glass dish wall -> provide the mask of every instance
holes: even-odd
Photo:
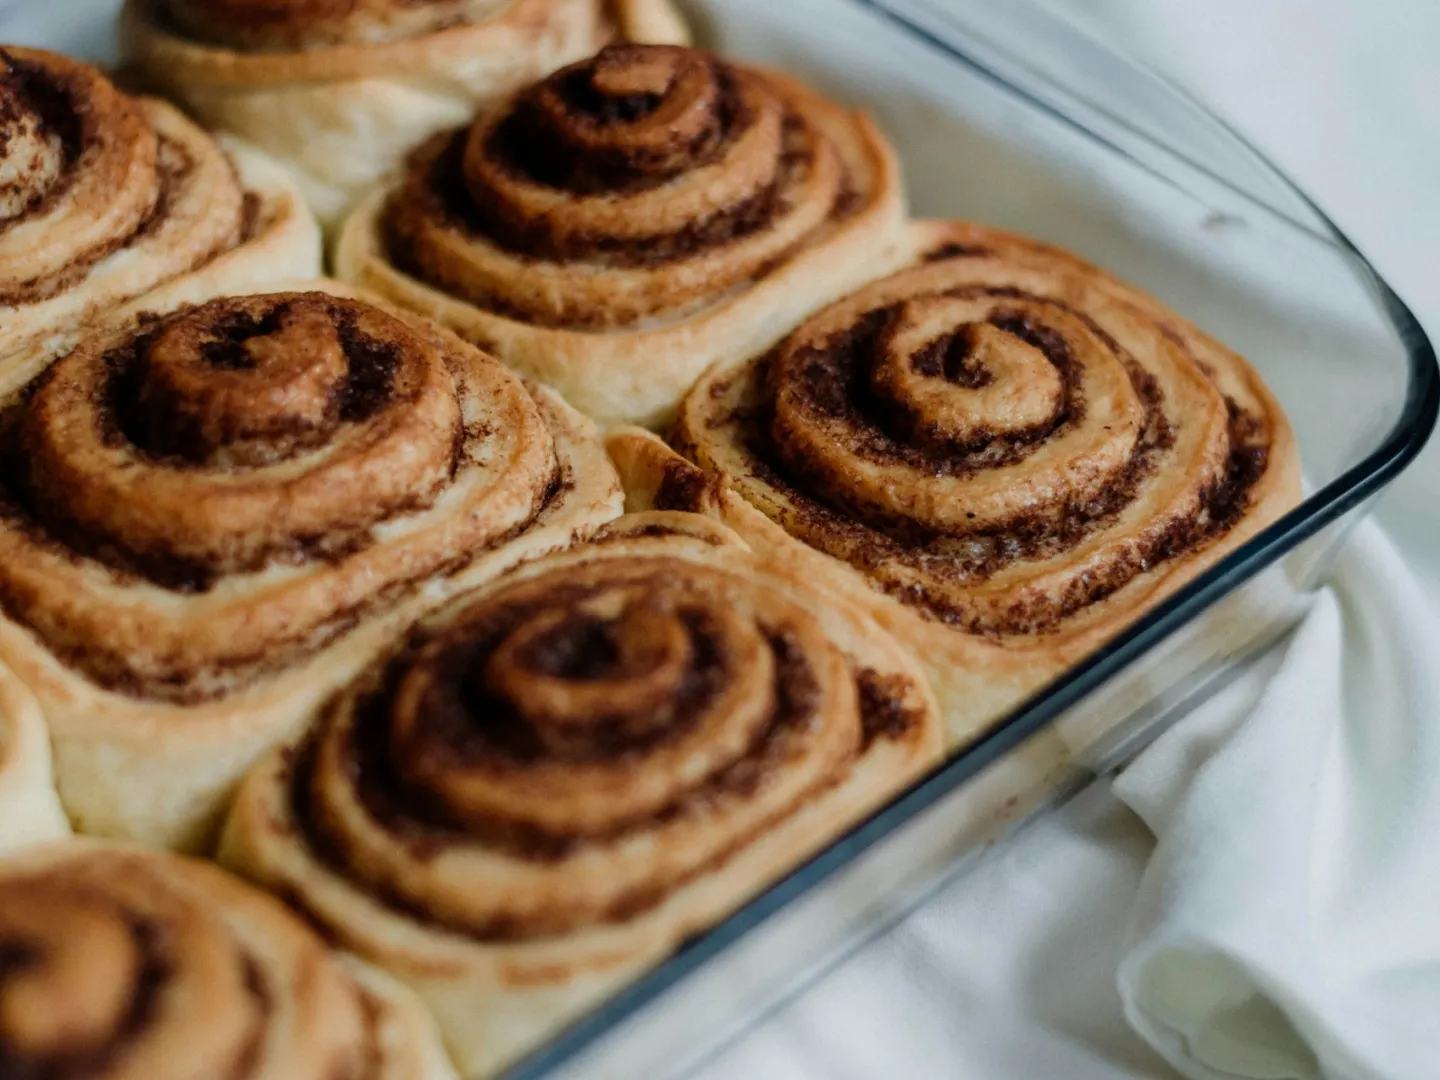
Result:
[[[981,854],[992,841],[1148,743],[1188,700],[1207,693],[1294,621],[1368,499],[1416,454],[1434,425],[1440,386],[1431,347],[1403,305],[1313,206],[1237,137],[1174,89],[1026,0],[694,0],[688,5],[705,42],[730,54],[793,70],[834,95],[870,110],[901,151],[916,214],[975,218],[1057,242],[1140,284],[1249,358],[1278,394],[1294,426],[1309,484],[1303,505],[1014,713],[983,740],[512,1070],[510,1079],[676,1076]],[[107,31],[115,0],[69,0],[62,6],[0,0],[0,40],[36,43],[104,61],[114,48]]]

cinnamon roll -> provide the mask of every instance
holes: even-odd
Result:
[[[650,513],[621,518],[588,547],[528,564],[417,626],[403,646],[372,666],[327,705],[312,738],[264,760],[244,782],[221,841],[220,860],[286,897],[343,945],[409,983],[429,1005],[463,1074],[489,1075],[747,898],[937,762],[943,743],[940,720],[922,674],[894,641],[853,604],[813,593],[784,563],[759,560],[728,528],[692,514]]]
[[[617,480],[590,423],[543,390],[530,390],[498,363],[438,328],[329,291],[222,298],[166,315],[132,319],[88,339],[39,378],[0,400],[0,656],[35,692],[52,730],[59,792],[79,831],[190,849],[206,843],[238,778],[267,747],[294,733],[394,630],[423,608],[520,560],[584,537],[621,510]]]
[[[48,731],[35,699],[14,676],[0,667],[0,855],[23,846],[68,835],[69,827],[55,792]]]
[[[320,237],[310,214],[283,170],[236,143],[221,147],[170,105],[153,99],[128,97],[90,66],[41,50],[4,46],[0,48],[0,375],[28,359],[52,356],[65,345],[64,337],[91,319],[138,297],[151,306],[163,304],[166,289],[184,289],[188,295],[207,295],[284,278],[313,276],[320,271]]]
[[[636,41],[683,43],[688,33],[668,0],[313,0],[126,0],[120,18],[121,53],[143,81],[179,101],[211,128],[237,133],[291,165],[321,223],[330,225],[413,146],[436,131],[455,126],[516,88],[593,52],[620,34]]]
[[[617,434],[611,446],[632,486],[644,486],[665,505],[715,511],[763,549],[804,546],[812,576],[863,600],[926,662],[957,743],[1092,650],[1150,607],[1278,518],[1299,500],[1298,459],[1292,434],[1278,403],[1247,362],[1148,296],[1063,251],[975,224],[929,222],[911,227],[912,265],[820,312],[774,349],[743,364],[709,373],[685,400],[671,441],[678,452],[716,479],[695,479],[661,444],[638,433]]]
[[[782,75],[733,64],[697,50],[614,45],[524,91],[462,130],[437,136],[413,153],[402,181],[367,197],[343,228],[336,256],[338,274],[438,320],[528,375],[558,389],[572,404],[603,423],[663,424],[706,367],[764,350],[812,311],[897,263],[903,194],[894,154],[873,124]]]
[[[279,903],[210,865],[169,854],[84,841],[41,847],[0,863],[0,1074],[16,1077],[171,1080],[214,1076],[244,1080],[455,1080],[430,1019],[408,991],[391,980],[329,954],[320,940]]]

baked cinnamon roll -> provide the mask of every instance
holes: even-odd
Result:
[[[1153,299],[1063,251],[977,225],[931,222],[911,227],[912,266],[821,311],[773,350],[737,366],[711,371],[684,401],[672,445],[719,482],[696,481],[657,441],[635,433],[618,435],[611,445],[631,485],[643,484],[663,505],[714,510],[762,548],[805,546],[815,578],[868,598],[881,617],[928,665],[956,741],[968,740],[986,722],[1091,651],[1151,606],[1277,519],[1300,499],[1296,446],[1279,404],[1246,362]]]
[[[0,667],[0,854],[40,841],[63,837],[69,833],[69,827],[55,792],[48,730],[35,699],[14,676]]]
[[[389,978],[328,953],[321,941],[279,903],[214,867],[178,856],[81,840],[45,846],[0,863],[0,1072],[15,1077],[175,1080],[203,1077],[264,1080],[455,1080],[430,1019],[411,994]]]
[[[635,41],[684,42],[687,29],[667,0],[323,0],[126,0],[120,19],[122,54],[145,82],[179,101],[210,127],[239,134],[292,166],[320,221],[329,226],[414,145],[436,131],[455,126],[514,89],[593,52],[618,35]]]
[[[244,782],[222,840],[220,860],[284,896],[338,941],[410,984],[429,1005],[463,1074],[488,1076],[763,887],[937,762],[943,742],[940,721],[923,676],[901,649],[854,605],[811,592],[785,563],[761,561],[730,530],[696,515],[655,513],[623,517],[586,548],[529,563],[417,626],[402,649],[374,664],[327,705],[311,739],[267,758]]]
[[[52,357],[80,325],[138,297],[154,307],[164,303],[166,290],[183,289],[190,295],[207,295],[284,278],[314,276],[320,269],[320,240],[313,220],[285,173],[254,152],[234,144],[219,145],[167,103],[123,95],[97,69],[49,52],[0,45],[0,374],[9,373],[25,357]]]
[[[0,399],[0,657],[35,691],[53,733],[59,792],[79,831],[190,849],[209,838],[236,780],[266,748],[294,733],[397,627],[424,608],[523,559],[584,537],[620,511],[616,477],[588,421],[542,390],[530,390],[497,362],[436,327],[327,291],[223,298],[167,315],[128,320],[87,340],[38,379]]]
[[[900,257],[895,242],[905,208],[897,164],[888,143],[866,117],[844,109],[784,76],[741,66],[696,50],[614,45],[524,91],[462,130],[437,136],[413,154],[402,181],[367,197],[344,227],[337,251],[338,275],[434,318],[550,387],[601,423],[663,424],[705,368],[765,349],[813,310],[884,271]]]

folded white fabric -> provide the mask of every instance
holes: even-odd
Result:
[[[1186,720],[1141,756],[1115,783],[1115,792],[1145,820],[1160,842],[1142,878],[1118,985],[1129,1022],[1180,1071],[1196,1080],[1307,1080],[1312,1077],[1408,1080],[1440,1076],[1440,637],[1421,591],[1378,526],[1360,528],[1326,592],[1284,650]]]

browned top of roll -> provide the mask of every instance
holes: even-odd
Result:
[[[147,234],[183,194],[206,209],[203,227],[195,229],[183,253],[167,252],[150,276],[137,275],[146,289],[157,280],[186,270],[241,241],[245,225],[245,196],[231,165],[197,128],[162,136],[152,123],[152,109],[164,107],[122,94],[97,69],[53,53],[14,46],[0,47],[0,309],[43,302],[82,282],[96,262]],[[4,327],[0,325],[0,349],[5,348]]]
[[[62,179],[67,149],[62,132],[46,119],[44,113],[46,85],[35,71],[28,69],[7,52],[0,52],[0,158],[4,171],[0,176],[0,220],[11,221],[42,199]]]
[[[294,767],[294,815],[314,850],[353,881],[399,911],[482,941],[524,940],[627,920],[655,905],[848,775],[879,744],[913,747],[914,764],[893,767],[897,785],[938,747],[938,721],[919,675],[887,667],[882,675],[842,649],[811,612],[748,564],[718,548],[677,555],[661,528],[635,535],[621,553],[591,548],[486,593],[417,633],[408,648],[340,699]]]
[[[83,345],[38,385],[26,409],[20,446],[29,464],[29,485],[56,519],[88,536],[92,545],[123,550],[158,576],[213,575],[256,568],[271,557],[292,554],[311,537],[340,548],[401,509],[429,503],[453,470],[463,421],[442,356],[432,343],[377,308],[319,293],[219,299],[163,322],[113,349]],[[249,482],[236,482],[249,470],[264,470]]]
[[[96,69],[50,53],[10,46],[0,49],[0,305],[41,300],[67,286],[98,260],[128,240],[154,210],[162,192],[158,140],[134,102],[118,91]]]
[[[694,311],[757,279],[867,200],[874,157],[854,117],[786,79],[733,64],[705,52],[677,47],[613,45],[527,89],[462,132],[438,137],[417,152],[386,216],[393,258],[409,272],[480,307],[542,325],[601,328]]]
[[[181,31],[203,41],[245,50],[278,51],[307,49],[340,44],[381,44],[487,19],[508,7],[513,0],[163,0],[162,9]]]
[[[185,698],[227,685],[250,667],[283,663],[292,650],[313,648],[408,583],[460,564],[525,527],[554,496],[563,478],[548,420],[518,380],[474,348],[355,300],[314,292],[224,298],[88,340],[0,411],[0,452],[6,465],[0,496],[0,602],[62,654],[107,686]]]
[[[769,355],[736,372],[712,376],[695,389],[683,409],[676,440],[683,452],[738,479],[740,489],[800,539],[849,561],[902,599],[964,629],[1004,635],[1053,629],[1147,571],[1210,543],[1256,509],[1271,517],[1296,497],[1298,480],[1288,428],[1274,401],[1245,362],[1149,298],[1063,252],[978,226],[931,226],[935,239],[918,265],[864,289],[816,316]],[[1273,466],[1284,489],[1258,503],[1253,493]]]
[[[276,903],[225,877],[219,870],[164,854],[132,852],[79,843],[11,861],[0,873],[0,1075],[54,1079],[175,1080],[215,1076],[239,1080],[280,1075],[318,1080],[360,1079],[377,1075],[381,1048],[365,995],[326,953],[320,942]]]

